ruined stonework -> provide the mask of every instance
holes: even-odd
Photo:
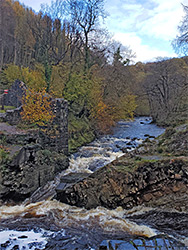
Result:
[[[40,144],[41,144],[43,148],[47,148],[50,150],[55,151],[61,153],[68,154],[68,102],[62,98],[58,98],[53,100],[53,111],[55,115],[55,116],[51,125],[50,123],[48,128],[47,128],[45,133],[42,132],[42,129],[39,133]]]
[[[16,80],[8,91],[8,94],[5,94],[4,97],[4,105],[7,106],[13,106],[17,108],[21,106],[22,104],[22,98],[25,92],[25,91],[27,88],[26,86],[22,81]]]
[[[66,100],[60,98],[52,100],[52,108],[55,116],[52,123],[51,123],[46,127],[30,130],[21,131],[18,129],[14,133],[4,132],[0,133],[0,140],[4,141],[7,147],[10,151],[7,161],[1,160],[0,165],[0,199],[5,200],[10,199],[18,201],[28,197],[37,189],[44,186],[49,181],[53,180],[56,174],[66,169],[69,163],[68,160],[68,104]],[[7,122],[11,125],[15,125],[19,123],[21,119],[21,113],[22,109],[20,105],[18,108],[6,112],[4,119]],[[10,96],[8,97],[6,105],[15,105],[18,100],[17,95],[12,103],[8,102],[9,99],[13,92],[19,84],[17,81],[9,91]]]
[[[21,119],[22,106],[21,106],[17,108],[12,110],[7,110],[4,117],[4,121],[11,125],[15,125],[19,124],[19,123]]]

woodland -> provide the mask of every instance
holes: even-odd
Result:
[[[133,119],[134,116],[151,115],[154,121],[162,125],[170,125],[183,122],[188,119],[188,57],[174,58],[159,58],[154,62],[148,63],[134,62],[135,53],[129,48],[122,45],[116,41],[113,41],[110,34],[103,24],[106,16],[104,5],[104,0],[83,0],[75,1],[67,0],[63,1],[57,0],[52,1],[50,5],[43,5],[39,13],[34,12],[31,8],[26,7],[17,1],[11,0],[0,0],[0,87],[1,91],[9,88],[16,79],[23,81],[28,86],[29,91],[24,102],[33,110],[31,103],[36,93],[52,96],[54,98],[65,98],[69,104],[69,138],[71,150],[91,141],[98,135],[110,132],[110,128],[120,119]],[[184,21],[179,28],[180,34],[173,42],[173,46],[176,51],[183,52],[186,56],[187,49],[186,24],[188,17],[188,8],[184,6],[185,14]],[[49,113],[42,112],[44,121],[49,120]],[[26,110],[25,119],[28,123],[28,110]],[[35,120],[29,121],[35,124]]]

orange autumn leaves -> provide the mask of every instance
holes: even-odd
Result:
[[[109,105],[105,104],[101,98],[97,104],[91,109],[91,117],[94,119],[97,129],[103,133],[109,132],[109,131],[113,125],[114,126],[116,121],[117,121],[121,119],[133,119],[134,115],[134,111],[136,108],[135,96],[130,94],[129,94],[125,96],[121,98],[120,98],[118,103]]]
[[[23,110],[21,113],[22,119],[27,123],[32,124],[36,124],[40,126],[43,126],[53,120],[54,116],[51,106],[51,99],[44,89],[38,92],[32,89],[28,89],[25,95],[22,99],[22,106]]]
[[[91,111],[91,115],[90,116],[94,121],[95,125],[98,130],[99,131],[103,133],[109,132],[110,128],[115,124],[114,118],[112,112],[113,111],[112,108],[107,105],[101,100],[93,107],[92,107]]]

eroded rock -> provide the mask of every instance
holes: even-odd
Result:
[[[143,204],[169,194],[170,193],[174,193],[183,192],[187,193],[188,181],[187,175],[188,165],[187,159],[177,158],[173,159],[173,161],[170,159],[158,160],[154,161],[142,160],[136,163],[134,160],[130,160],[124,161],[118,160],[100,169],[93,174],[81,181],[60,191],[60,189],[57,194],[57,199],[65,203],[82,207],[83,206],[89,209],[99,206],[103,206],[109,208],[114,208],[121,206],[124,208],[132,208],[133,206]]]

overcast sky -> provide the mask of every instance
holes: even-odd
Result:
[[[136,53],[137,57],[134,61],[144,61],[142,62],[150,61],[157,57],[173,57],[177,56],[174,52],[170,42],[178,35],[177,27],[180,23],[184,14],[182,4],[187,5],[188,7],[188,0],[106,0],[106,9],[109,15],[106,20],[106,25],[109,31],[113,33],[115,39],[121,42],[123,45],[128,46]],[[19,0],[27,6],[31,7],[37,12],[40,8],[40,4],[45,3],[49,4],[52,0]]]

